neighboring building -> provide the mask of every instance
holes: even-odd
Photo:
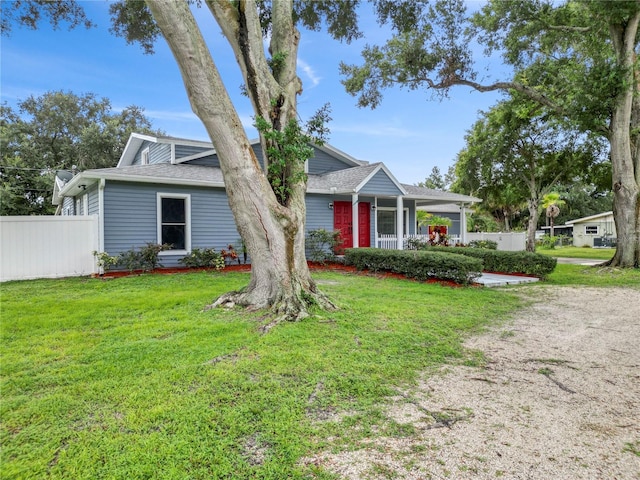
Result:
[[[222,174],[216,153],[211,143],[183,139],[132,134],[116,167],[84,171],[74,176],[61,171],[55,180],[53,203],[58,206],[57,215],[98,215],[100,228],[100,250],[113,255],[151,243],[171,243],[174,249],[161,253],[164,266],[176,266],[179,259],[196,247],[222,249],[240,240],[226,196]],[[457,223],[464,218],[464,206],[481,200],[474,197],[427,189],[399,183],[383,163],[368,164],[326,144],[314,147],[314,155],[307,163],[308,178],[306,231],[322,228],[341,231],[345,247],[403,248],[405,237],[416,234],[416,208],[450,204],[458,205]],[[257,140],[252,145],[258,159],[262,162],[261,146]]]
[[[616,232],[613,212],[610,211],[599,214],[568,221],[564,226],[571,228],[573,237],[573,245],[579,247],[585,246],[594,247],[611,247],[616,245]]]

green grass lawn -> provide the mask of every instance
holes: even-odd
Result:
[[[612,287],[621,286],[633,288],[640,288],[640,269],[626,269],[592,266],[562,264],[558,264],[553,272],[549,275],[544,284],[563,285],[574,285],[598,287]]]
[[[545,249],[538,247],[535,252],[555,257],[577,258],[594,259],[600,259],[604,261],[609,260],[615,255],[615,249],[601,248],[588,248],[568,246],[564,246],[562,247],[557,247],[553,249]]]
[[[268,320],[259,312],[251,314],[238,310],[202,310],[220,293],[243,286],[248,280],[248,274],[192,273],[172,276],[147,275],[108,280],[82,278],[4,283],[1,288],[1,443],[0,479],[235,479],[334,478],[301,460],[329,443],[336,448],[349,448],[353,435],[368,436],[381,427],[381,404],[400,385],[410,385],[424,370],[447,363],[478,362],[482,358],[461,348],[463,337],[487,324],[508,317],[521,303],[509,289],[453,288],[416,282],[333,273],[315,274],[322,288],[341,308],[336,313],[319,312],[302,322],[281,324],[262,336],[259,326]],[[563,284],[573,273],[560,269],[550,276],[550,283]]]

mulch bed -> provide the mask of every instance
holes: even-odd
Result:
[[[337,263],[330,263],[322,264],[314,262],[307,262],[311,271],[332,271],[350,274],[364,275],[382,279],[385,278],[391,278],[418,282],[418,280],[412,279],[400,274],[389,272],[371,272],[367,270],[359,271],[355,267]],[[177,267],[173,268],[160,268],[147,272],[139,270],[133,271],[109,271],[102,275],[93,274],[93,278],[110,279],[143,274],[143,273],[165,275],[190,273],[193,272],[216,271],[214,268],[198,267],[192,268],[184,267]],[[219,270],[220,273],[235,272],[250,272],[251,268],[251,264],[241,264],[239,265],[227,265],[223,270]],[[452,287],[461,287],[462,285],[450,281],[434,279],[430,279],[419,283],[434,283]]]

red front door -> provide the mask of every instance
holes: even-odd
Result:
[[[340,237],[342,241],[340,247],[336,249],[336,254],[343,254],[345,248],[352,248],[353,244],[352,217],[352,207],[351,202],[339,201],[335,201],[333,209],[334,211],[334,230],[340,231]]]
[[[358,203],[358,233],[359,241],[358,243],[360,248],[370,247],[370,203],[366,202]]]
[[[336,249],[336,253],[342,254],[344,249],[353,247],[353,239],[352,206],[351,202],[341,201],[334,201],[334,230],[340,231],[342,243],[339,249]],[[370,247],[370,203],[364,202],[358,204],[358,247]]]

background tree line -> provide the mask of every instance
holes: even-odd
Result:
[[[396,86],[425,91],[438,99],[448,96],[455,86],[464,86],[481,92],[501,91],[518,101],[517,107],[523,119],[529,116],[550,125],[560,124],[565,132],[578,132],[580,138],[594,141],[597,137],[607,146],[611,167],[611,189],[613,193],[613,210],[618,240],[616,252],[610,266],[640,267],[640,81],[638,56],[640,16],[640,1],[570,0],[559,2],[548,0],[488,0],[477,11],[470,11],[463,0],[437,0],[432,2],[380,0],[376,2],[380,21],[393,29],[393,36],[381,45],[369,45],[363,50],[361,65],[341,65],[346,90],[356,96],[359,106],[375,108],[383,99],[383,90]],[[478,53],[474,46],[484,48],[484,55],[498,54],[512,72],[499,79],[481,79],[477,66]],[[582,156],[566,158],[562,163],[563,170],[570,171],[566,162],[582,161]],[[505,191],[503,195],[515,195],[513,191]]]
[[[54,213],[55,209],[51,202],[55,173],[60,170],[72,170],[79,171],[96,168],[115,167],[132,132],[155,134],[163,133],[153,129],[142,108],[132,105],[116,113],[108,99],[98,97],[92,93],[78,95],[71,92],[51,91],[37,97],[32,96],[18,102],[17,111],[4,104],[0,106],[0,215],[41,215]]]
[[[475,212],[469,224],[472,229],[509,231],[514,228],[527,230],[527,250],[535,251],[535,232],[545,221],[543,199],[553,193],[558,193],[565,203],[555,221],[558,224],[570,219],[594,214],[611,209],[611,168],[606,142],[599,136],[585,133],[550,116],[537,104],[515,93],[482,114],[465,136],[466,146],[458,155],[454,164],[443,178],[436,166],[421,185],[438,189],[448,188],[455,192],[469,194],[481,198],[483,202],[475,206]]]

